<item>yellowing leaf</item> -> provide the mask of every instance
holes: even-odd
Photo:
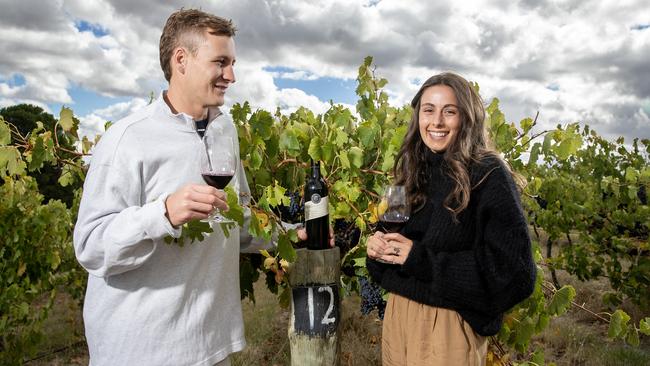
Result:
[[[17,276],[20,277],[25,273],[26,269],[26,263],[21,261],[17,271]]]
[[[69,132],[73,129],[74,125],[73,114],[72,110],[66,107],[62,107],[60,114],[59,124],[60,124],[63,129],[67,132]]]

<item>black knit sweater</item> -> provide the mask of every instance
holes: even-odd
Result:
[[[455,184],[447,174],[448,169],[442,155],[428,151],[426,169],[428,176],[428,199],[423,208],[413,214],[401,233],[413,241],[413,246],[403,266],[383,264],[368,258],[367,267],[373,280],[389,291],[423,304],[456,310],[479,335],[488,336],[496,334],[502,325],[503,313],[529,296],[533,292],[536,276],[536,267],[532,258],[530,237],[520,201],[520,197],[510,173],[498,158],[486,158],[479,164],[473,164],[469,169],[472,186],[479,185],[472,189],[468,207],[458,215],[459,223],[454,223],[451,213],[442,205]]]

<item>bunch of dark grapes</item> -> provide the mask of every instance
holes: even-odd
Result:
[[[300,191],[296,191],[292,192],[287,192],[286,196],[290,198],[290,203],[288,207],[282,204],[275,207],[273,207],[274,212],[279,215],[284,222],[293,223],[297,223],[302,222],[303,211],[304,209],[304,205],[302,201],[302,197]]]
[[[303,203],[301,195],[299,191],[295,191],[289,194],[290,200],[291,200],[289,208],[289,214],[292,219],[298,219],[299,220],[304,208],[304,203]]]
[[[358,244],[360,236],[360,231],[353,222],[348,222],[343,219],[336,219],[333,224],[333,228],[335,235],[335,242],[336,246],[340,248],[341,252],[341,256],[344,256],[347,252]]]
[[[367,315],[375,309],[377,309],[379,318],[383,320],[386,305],[386,301],[383,300],[380,287],[366,278],[367,277],[359,277],[359,281],[361,286],[361,289],[360,293],[362,298],[361,306],[361,310],[362,314]]]

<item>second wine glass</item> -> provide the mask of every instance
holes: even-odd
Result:
[[[409,219],[410,215],[410,210],[406,195],[405,187],[400,185],[390,185],[385,188],[380,204],[379,229],[385,233],[399,232],[401,229]]]
[[[232,179],[235,173],[236,167],[236,152],[233,138],[229,136],[217,135],[206,133],[202,139],[204,149],[200,156],[200,169],[202,177],[207,184],[221,190],[225,188]],[[230,221],[222,216],[216,208],[213,213],[209,218],[217,222],[226,222]]]

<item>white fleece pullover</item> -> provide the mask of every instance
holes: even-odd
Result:
[[[192,118],[184,114],[173,114],[161,96],[156,101],[142,110],[116,123],[107,130],[94,150],[86,180],[74,234],[74,243],[77,259],[89,273],[84,309],[85,330],[92,365],[138,365],[213,365],[245,346],[239,287],[239,251],[253,251],[262,244],[251,240],[246,227],[239,234],[235,229],[227,239],[218,225],[213,225],[214,232],[202,242],[185,243],[184,247],[166,244],[163,239],[168,235],[177,237],[181,234],[166,220],[164,201],[167,196],[188,183],[203,183],[198,162],[198,154],[203,148]],[[227,134],[237,138],[236,128],[229,116],[222,114],[216,108],[209,111],[210,124],[206,133]],[[237,172],[231,184],[240,192],[250,192],[240,161]]]

